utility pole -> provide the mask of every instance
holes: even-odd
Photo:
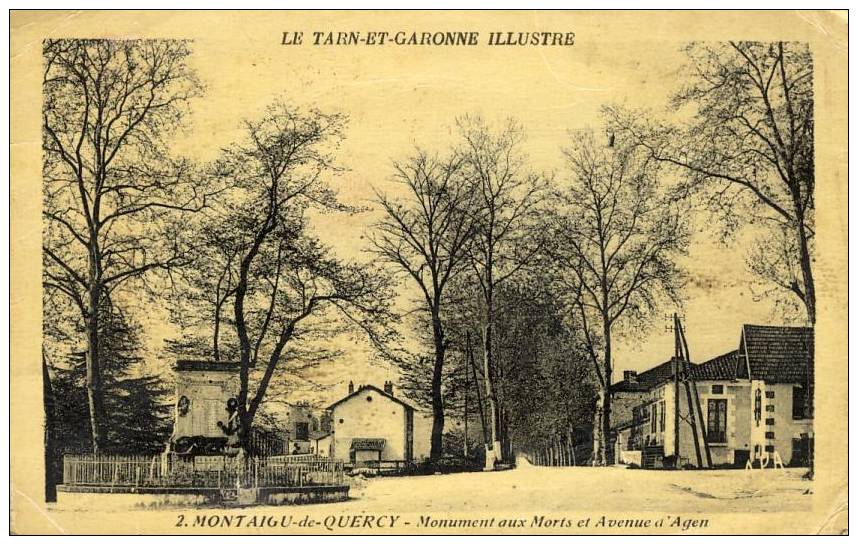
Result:
[[[712,467],[711,451],[709,447],[704,418],[696,383],[691,374],[691,365],[690,354],[685,333],[680,320],[677,319],[677,326],[683,354],[684,367],[686,368],[685,383],[686,390],[689,397],[689,405],[688,410],[691,416],[691,421],[693,430],[699,465],[702,466],[702,462],[700,454],[698,435],[702,437],[703,449],[706,459],[707,469]],[[694,406],[691,406],[691,401],[692,391],[693,389],[693,396]],[[698,416],[700,425],[699,431],[696,425]]]
[[[674,378],[674,468],[680,468],[680,436],[679,427],[680,423],[679,408],[679,355],[680,349],[678,337],[676,334],[676,325],[678,317],[675,312],[673,318],[673,322],[675,345],[675,350],[674,359],[672,362]]]

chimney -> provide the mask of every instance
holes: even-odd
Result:
[[[624,372],[624,380],[628,383],[637,383],[637,372],[632,370],[627,370],[625,371]]]
[[[393,396],[393,386],[392,381],[385,381],[384,386],[384,392],[391,396]]]
[[[348,385],[348,394],[353,394],[355,389],[354,384],[354,382],[350,380],[349,384]]]

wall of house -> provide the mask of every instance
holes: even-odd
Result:
[[[632,431],[631,427],[615,430],[616,438],[615,436],[614,455],[615,463],[628,464],[635,464],[640,465],[640,451],[628,449],[629,443]]]
[[[662,436],[665,456],[675,456],[676,452],[675,439],[675,420],[674,416],[675,394],[674,382],[669,382],[656,389],[660,389],[659,397],[664,401],[665,413],[665,427]]]
[[[418,462],[429,458],[431,447],[431,435],[433,423],[432,415],[427,413],[414,411],[413,420],[413,461]]]
[[[644,392],[615,391],[611,395],[611,427],[631,422],[632,418],[632,409],[641,403]]]
[[[319,416],[319,411],[306,404],[297,403],[289,404],[286,414],[286,422],[284,427],[288,441],[288,452],[291,454],[305,454],[311,452],[312,442],[310,438],[320,433],[321,427],[321,420]],[[306,424],[307,435],[307,439],[299,439],[299,425]]]
[[[229,417],[226,401],[237,394],[236,376],[232,373],[213,371],[183,371],[176,373],[176,400],[173,438],[190,436],[223,437],[223,433],[217,425],[218,420],[226,424]],[[190,402],[187,413],[181,416],[178,409],[178,401],[182,396],[187,397]]]
[[[751,414],[751,401],[748,382],[714,381],[696,381],[698,396],[700,400],[700,410],[702,414],[702,422],[697,423],[701,434],[698,438],[700,443],[701,455],[705,459],[703,436],[707,431],[709,415],[709,400],[722,399],[727,400],[726,441],[722,443],[709,443],[710,453],[713,465],[731,465],[735,463],[735,450],[748,450],[751,442],[748,422]],[[680,439],[682,459],[689,464],[697,465],[697,458],[694,443],[694,438],[690,424],[681,421]],[[681,414],[688,414],[687,401],[684,386],[680,385]],[[722,393],[715,393],[712,386],[721,386]]]
[[[793,457],[793,440],[801,438],[802,434],[813,437],[813,424],[811,419],[794,420],[792,411],[794,387],[802,384],[767,384],[759,380],[745,381],[696,381],[701,413],[696,421],[701,457],[705,457],[703,438],[708,426],[709,400],[724,398],[727,402],[726,435],[724,443],[709,443],[710,453],[714,466],[743,464],[745,451],[751,460],[759,459],[767,451],[772,458],[775,451],[785,465],[789,465]],[[663,446],[665,456],[674,456],[674,383],[668,382],[639,396],[637,410],[645,409],[651,417],[635,425],[630,434],[640,446],[652,445]],[[680,419],[680,442],[679,447],[680,465],[697,465],[697,451],[695,447],[694,432],[689,422]],[[659,421],[654,432],[651,423],[652,407],[664,401],[665,413],[663,429]],[[681,415],[689,415],[688,400],[684,385],[679,386],[679,409]],[[626,448],[628,437],[625,433],[619,436],[616,444],[621,450]],[[760,419],[755,416],[756,392],[760,390]],[[723,390],[718,393],[712,388],[718,384]]]
[[[748,424],[751,413],[751,401],[748,383],[723,381],[697,381],[696,385],[702,416],[697,414],[695,406],[697,443],[701,456],[705,461],[704,438],[707,428],[709,404],[709,399],[725,399],[727,403],[726,434],[726,442],[709,445],[713,465],[733,465],[735,460],[735,450],[740,449],[751,450],[751,430]],[[652,405],[661,400],[665,411],[663,429],[658,422],[654,433],[649,420],[638,426],[636,432],[645,444],[663,445],[665,456],[672,456],[677,453],[674,447],[675,437],[674,397],[675,387],[673,382],[668,382],[648,393],[642,401],[652,411]],[[697,447],[695,447],[695,429],[682,417],[679,422],[679,453],[681,465],[697,465]],[[687,393],[684,384],[679,385],[679,407],[680,415],[685,416],[690,413]],[[719,385],[723,388],[721,393],[714,393],[712,385]],[[692,404],[694,404],[694,390],[692,389]]]
[[[333,436],[329,435],[314,441],[314,453],[322,457],[329,457],[331,452],[331,444]]]
[[[673,422],[672,418],[673,400],[673,382],[664,384],[649,391],[638,394],[638,402],[637,406],[638,420],[631,430],[632,441],[637,444],[638,449],[648,446],[664,446],[665,456],[673,454]],[[664,419],[660,416],[663,409],[665,413]],[[655,420],[655,425],[653,430],[653,415]]]
[[[334,407],[332,414],[333,439],[332,444],[332,458],[349,462],[351,441],[356,438],[385,438],[385,445],[381,460],[406,460],[406,410],[404,406],[372,390],[365,390]]]
[[[776,451],[785,465],[791,464],[793,453],[793,439],[799,439],[802,434],[813,435],[812,420],[808,419],[794,420],[792,411],[794,388],[797,384],[768,384],[755,379],[751,384],[751,403],[753,404],[757,389],[761,391],[761,401],[762,409],[759,423],[752,413],[749,423],[751,427],[751,455],[753,459],[765,458],[764,454],[767,450],[771,458]]]

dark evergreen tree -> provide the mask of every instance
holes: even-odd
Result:
[[[105,380],[106,452],[117,454],[153,454],[161,451],[171,432],[169,393],[171,389],[161,376],[143,373],[141,367],[139,328],[115,307],[105,309],[101,317],[102,327],[99,357]],[[86,367],[85,352],[75,351],[70,356],[68,369],[54,368],[52,383],[55,401],[55,439],[60,453],[87,453],[92,451],[89,415],[85,385]]]

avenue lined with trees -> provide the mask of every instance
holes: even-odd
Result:
[[[694,215],[710,209],[727,239],[744,226],[754,225],[759,237],[748,265],[771,295],[793,310],[799,304],[812,327],[817,304],[813,276],[813,126],[812,59],[802,45],[750,43],[688,46],[689,75],[673,102],[694,112],[686,124],[668,123],[628,106],[606,106],[600,125],[570,133],[567,144],[558,144],[554,173],[540,174],[529,159],[524,125],[512,119],[498,121],[467,113],[453,122],[449,143],[437,151],[420,147],[391,163],[391,183],[377,191],[369,206],[350,206],[337,197],[346,160],[339,159],[340,143],[347,139],[347,116],[277,101],[243,123],[242,135],[205,164],[175,155],[169,147],[170,136],[182,129],[191,103],[205,101],[205,88],[189,65],[191,45],[182,41],[57,40],[44,43],[43,209],[44,368],[48,451],[57,457],[66,452],[155,452],[169,429],[170,389],[161,376],[140,371],[142,332],[131,298],[145,298],[166,307],[177,333],[167,339],[167,350],[175,356],[239,362],[240,389],[236,392],[239,438],[245,450],[270,397],[296,376],[306,375],[342,354],[332,343],[345,335],[369,345],[377,360],[398,371],[402,390],[418,405],[432,412],[431,460],[452,454],[492,468],[513,463],[516,452],[556,444],[586,444],[578,464],[610,464],[610,396],[615,342],[681,306],[686,278],[681,262],[694,238]],[[330,214],[352,214],[369,210],[374,217],[359,261],[345,259],[318,238],[311,223]]]

